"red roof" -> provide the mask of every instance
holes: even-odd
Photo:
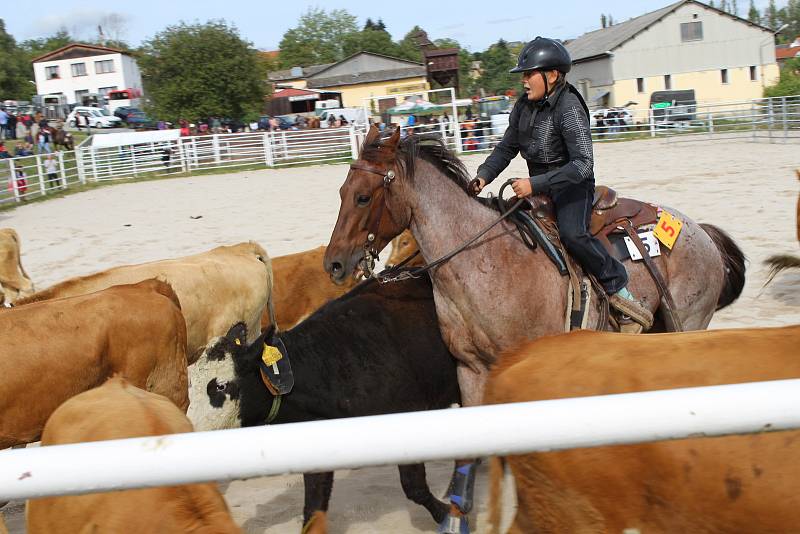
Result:
[[[800,46],[789,46],[787,47],[776,48],[776,59],[788,59],[796,57],[800,55]]]
[[[284,98],[298,96],[315,95],[319,96],[319,92],[302,89],[290,88],[286,88],[284,89],[280,89],[273,93],[273,98]]]

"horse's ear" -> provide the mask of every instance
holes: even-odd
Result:
[[[380,131],[376,124],[372,124],[369,130],[365,139],[365,144],[369,145],[372,144],[377,143],[380,138]]]
[[[398,126],[393,133],[390,138],[385,141],[384,146],[392,149],[396,149],[399,143],[400,139],[400,127]]]

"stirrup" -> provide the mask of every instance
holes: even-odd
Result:
[[[649,330],[653,324],[653,314],[639,302],[629,300],[616,294],[614,294],[609,297],[609,304],[617,310],[640,325],[645,329]]]
[[[451,505],[451,511],[440,524],[437,530],[437,534],[470,534],[469,524],[467,515],[462,513],[456,506]]]

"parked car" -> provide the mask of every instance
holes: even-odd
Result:
[[[138,108],[131,106],[120,106],[114,110],[114,115],[118,117],[122,120],[125,121],[129,113],[136,112],[141,112],[142,110]]]
[[[112,116],[106,111],[99,108],[84,106],[76,106],[69,114],[66,121],[67,125],[73,128],[77,126],[77,115],[81,114],[87,117],[89,127],[94,128],[112,128],[121,125],[122,121],[119,117]]]
[[[157,128],[157,123],[143,112],[139,110],[128,113],[125,120],[128,126],[132,128]]]

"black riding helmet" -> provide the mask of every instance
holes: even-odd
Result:
[[[546,71],[551,70],[557,70],[565,74],[569,72],[571,68],[571,58],[565,47],[559,42],[552,39],[540,37],[536,37],[534,40],[529,42],[521,51],[518,58],[518,62],[516,67],[510,70],[511,73],[517,73],[534,70]]]

